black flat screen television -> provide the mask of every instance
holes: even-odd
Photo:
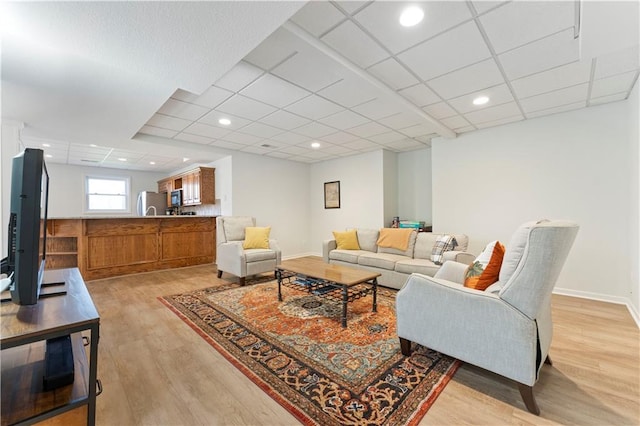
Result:
[[[8,235],[8,272],[12,279],[10,286],[12,302],[21,305],[32,305],[37,303],[40,293],[45,266],[46,248],[49,178],[42,150],[27,148],[21,153],[14,157],[12,165],[10,211]]]

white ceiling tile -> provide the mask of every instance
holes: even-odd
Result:
[[[348,129],[348,132],[361,137],[366,138],[375,135],[388,132],[390,129],[375,122],[370,122],[365,124]]]
[[[240,149],[240,151],[245,152],[262,155],[267,153],[273,151],[273,148],[266,148],[259,145],[253,145],[251,146],[247,146]]]
[[[389,54],[351,21],[345,21],[337,27],[326,34],[320,39],[326,44],[361,67],[366,68],[388,57]]]
[[[398,59],[407,65],[419,76],[424,80],[428,80],[487,58],[492,56],[475,24],[473,21],[462,25],[408,50],[398,55]]]
[[[247,55],[242,59],[264,70],[269,70],[296,52],[299,45],[299,40],[289,32],[283,28],[279,28]]]
[[[311,139],[310,137],[291,132],[287,132],[274,136],[270,139],[290,145],[301,143],[307,141]]]
[[[258,137],[265,138],[269,138],[273,136],[284,132],[282,129],[277,128],[258,122],[254,122],[242,128],[242,133],[250,134]]]
[[[311,119],[316,120],[335,113],[344,109],[343,107],[316,95],[312,95],[305,98],[300,101],[285,108],[286,110]]]
[[[358,1],[347,0],[343,1],[335,1],[334,3],[338,5],[340,8],[344,9],[347,13],[352,14],[357,11],[361,9],[362,7],[371,3],[373,2],[368,1]]]
[[[329,2],[310,1],[290,19],[310,33],[317,37],[321,35],[347,17]]]
[[[209,145],[217,147],[234,150],[238,150],[247,145],[243,144],[235,143],[223,140],[217,140],[212,143]]]
[[[217,108],[217,110],[239,116],[251,120],[257,120],[276,110],[276,108],[258,101],[239,95],[234,95],[233,97],[226,101]]]
[[[276,127],[283,129],[288,130],[294,129],[310,122],[310,120],[306,118],[300,116],[283,110],[279,110],[267,116],[260,119],[260,122]]]
[[[428,82],[429,86],[441,96],[446,99],[451,99],[459,96],[504,83],[504,79],[493,59],[489,59],[484,61],[434,79]]]
[[[206,108],[202,106],[196,105],[173,99],[168,99],[165,103],[159,110],[158,112],[162,114],[180,118],[190,120],[196,120],[208,112],[211,108]]]
[[[579,60],[580,52],[579,39],[574,39],[574,34],[573,29],[569,29],[499,55],[499,59],[507,76],[511,79],[515,79]]]
[[[174,136],[173,140],[174,139],[190,142],[202,144],[208,144],[214,141],[216,139],[209,137],[202,136],[186,133],[179,133],[178,135]]]
[[[397,93],[406,98],[418,106],[423,106],[435,103],[441,101],[441,98],[430,89],[424,84],[420,84],[401,90]]]
[[[398,130],[407,136],[412,137],[417,137],[434,133],[435,129],[427,123],[417,125]]]
[[[170,138],[176,135],[179,132],[166,129],[159,128],[151,126],[145,125],[138,131],[141,133],[157,136],[163,137]]]
[[[620,101],[626,99],[627,97],[627,93],[617,93],[619,94],[615,94],[601,97],[592,99],[589,102],[590,105],[595,105],[607,103],[616,101]],[[584,104],[580,105],[584,107]]]
[[[418,116],[418,114],[411,112],[402,112],[397,114],[377,120],[380,123],[392,129],[400,129],[415,125],[420,124],[426,120],[422,117]]]
[[[344,130],[371,121],[364,117],[349,110],[344,110],[337,113],[323,118],[318,120],[320,122],[324,124],[332,127],[336,129]]]
[[[441,1],[419,2],[425,13],[423,21],[414,27],[402,27],[399,23],[399,17],[405,7],[413,3],[402,1],[376,1],[355,15],[356,20],[362,24],[369,32],[393,52],[397,53],[438,34],[447,29],[455,26],[466,20],[471,18],[471,14],[465,3],[460,1]]]
[[[367,71],[382,81],[395,90],[402,89],[420,82],[412,74],[403,67],[393,58],[389,58],[368,68]]]
[[[198,98],[198,95],[181,89],[177,89],[171,97],[171,98],[191,103],[196,99]]]
[[[265,74],[240,92],[243,95],[280,108],[295,102],[309,95],[309,92],[281,79],[271,74]]]
[[[332,145],[329,146],[320,148],[324,151],[324,152],[329,154],[342,156],[345,155],[349,155],[354,154],[356,153],[352,150],[342,146]]]
[[[215,138],[220,138],[230,133],[230,130],[212,126],[197,122],[192,124],[183,130],[183,133],[188,133],[206,137]]]
[[[263,140],[263,138],[236,131],[227,135],[221,139],[226,141],[246,145],[251,145],[259,142]]]
[[[146,124],[149,125],[166,129],[180,131],[189,125],[192,121],[159,114],[155,114]]]
[[[591,98],[598,98],[614,94],[623,93],[621,92],[628,93],[632,87],[638,75],[637,71],[628,72],[596,80],[592,84]]]
[[[458,113],[445,102],[441,102],[431,105],[422,108],[427,114],[436,119],[439,119],[453,116]]]
[[[192,100],[191,103],[199,105],[210,108],[215,108],[224,101],[232,96],[234,93],[228,90],[224,89],[215,86],[211,86],[199,96]]]
[[[470,124],[463,116],[457,115],[456,116],[450,117],[440,120],[441,123],[447,127],[451,129],[455,129],[465,127],[470,125]]]
[[[300,127],[295,129],[295,133],[297,133],[313,138],[324,136],[335,132],[336,130],[332,128],[316,122],[313,122]]]
[[[511,83],[518,98],[524,98],[543,93],[571,86],[589,81],[591,72],[591,61],[584,62],[578,61],[512,81]]]
[[[289,146],[278,150],[282,152],[293,155],[301,155],[308,152],[310,150],[301,147],[299,146]]]
[[[350,142],[354,140],[359,139],[359,136],[352,135],[352,134],[340,131],[332,134],[323,136],[318,139],[329,142],[333,144],[343,144],[347,142]]]
[[[573,1],[514,1],[483,15],[479,19],[491,43],[498,54],[522,45],[542,38],[568,28],[572,31],[575,21],[575,5]]]
[[[318,94],[331,100],[345,107],[349,108],[363,103],[378,97],[378,93],[377,90],[367,83],[353,77],[351,78],[345,79],[333,85],[318,92]]]
[[[597,58],[595,73],[594,78],[598,79],[601,78],[629,71],[640,69],[640,45],[636,45],[631,47],[607,54],[601,56]]]
[[[368,137],[368,139],[374,142],[381,144],[386,144],[397,141],[401,140],[406,139],[405,135],[395,131],[391,131],[389,132],[380,134]]]
[[[557,113],[564,112],[581,108],[585,108],[585,102],[576,102],[578,103],[573,103],[556,107],[535,111],[536,112],[527,113],[527,118],[532,118],[549,115]]]
[[[396,114],[404,110],[404,107],[400,106],[400,103],[384,96],[356,106],[350,109],[372,120],[376,120],[385,117]]]
[[[478,14],[481,14],[486,12],[489,10],[494,8],[508,3],[508,1],[497,1],[477,0],[473,0],[472,3]]]
[[[215,82],[215,86],[217,86],[237,93],[265,72],[261,69],[244,61],[241,61],[223,76]]]
[[[476,130],[476,127],[472,125],[468,125],[470,126],[466,126],[459,128],[455,128],[454,131],[459,134],[462,133],[464,133]]]
[[[366,151],[375,149],[379,149],[383,146],[365,139],[358,139],[353,141],[343,144],[344,147],[354,150],[362,151]]]
[[[318,54],[317,52],[305,50],[298,53],[281,64],[272,70],[273,74],[277,75],[288,81],[298,85],[312,92],[316,92],[321,89],[341,79],[341,72],[337,64],[325,56]]]
[[[199,122],[207,124],[225,129],[233,130],[237,130],[252,122],[251,121],[231,114],[215,110],[212,110],[200,119],[197,121]],[[219,119],[226,118],[232,122],[228,125],[223,125],[219,123]]]
[[[407,151],[419,149],[425,147],[425,144],[410,138],[406,138],[401,140],[393,142],[388,143],[384,145],[386,148],[398,151]]]
[[[291,154],[289,154],[279,151],[273,151],[266,154],[266,155],[271,157],[283,159],[287,159],[291,157]]]
[[[490,122],[500,120],[522,114],[520,110],[515,102],[508,103],[471,112],[463,115],[467,120],[473,124],[478,125],[479,123]]]
[[[584,83],[582,84],[566,88],[543,94],[520,100],[520,103],[525,113],[527,113],[539,110],[582,101],[586,103],[588,87],[588,83]]]
[[[493,127],[506,124],[523,120],[525,118],[520,114],[514,116],[503,118],[498,120],[485,122],[477,124],[476,127],[479,129]]]
[[[51,144],[51,147],[57,149],[69,150],[71,152],[75,152],[91,154],[100,155],[104,156],[110,152],[113,149],[109,147],[96,146],[92,146],[79,144],[65,144]],[[28,147],[36,148],[38,146],[28,145]],[[46,153],[47,148],[43,148]]]
[[[511,93],[511,92],[506,84],[500,85],[485,89],[449,100],[448,103],[460,113],[465,113],[505,103],[515,101]],[[473,104],[473,100],[480,96],[486,96],[489,98],[489,102],[483,105],[477,106]]]

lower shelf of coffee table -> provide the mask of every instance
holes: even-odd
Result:
[[[338,302],[343,302],[343,286],[327,280],[319,279],[298,274],[290,273],[283,271],[281,277],[281,284],[289,288],[319,296]],[[352,302],[371,293],[373,289],[372,284],[362,283],[347,288],[347,302]]]

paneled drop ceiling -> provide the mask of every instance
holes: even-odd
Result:
[[[202,161],[213,158],[213,152],[227,154],[238,151],[301,162],[310,163],[381,149],[402,152],[428,147],[433,136],[449,137],[468,132],[556,113],[627,99],[640,73],[637,2],[519,1],[432,1],[416,3],[424,10],[424,20],[414,27],[403,28],[397,20],[408,2],[392,1],[314,1],[306,4],[225,73],[200,92],[177,88],[141,122],[129,152],[107,147],[94,157],[101,164],[117,164],[117,158],[135,155],[140,169],[169,169],[179,167],[184,159],[174,155],[161,155],[166,148],[179,146],[202,147]],[[606,12],[623,7],[637,14],[618,22],[621,31],[611,30]],[[68,140],[69,163],[83,159],[78,144]],[[485,105],[474,105],[473,100],[483,95],[490,99]],[[197,68],[198,58],[189,59]],[[224,117],[230,124],[219,124]]]

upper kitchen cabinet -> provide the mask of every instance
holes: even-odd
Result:
[[[199,167],[158,182],[158,191],[170,193],[173,190],[182,190],[182,202],[184,206],[215,204],[215,168]]]

